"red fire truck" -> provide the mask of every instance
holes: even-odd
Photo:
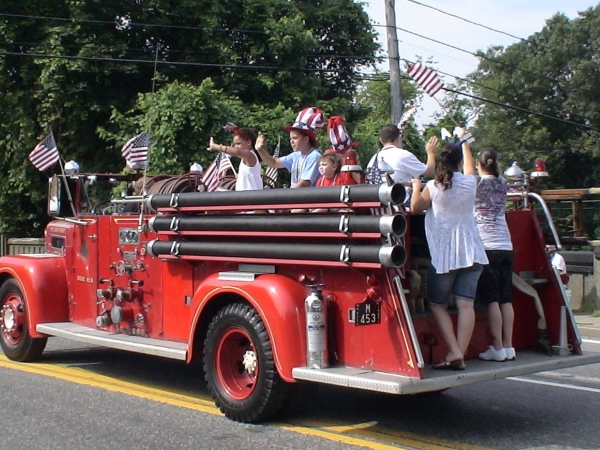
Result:
[[[3,256],[0,260],[0,342],[6,357],[16,361],[32,361],[40,357],[50,336],[184,361],[202,360],[208,388],[224,415],[241,422],[259,422],[275,416],[299,381],[328,384],[401,395],[444,390],[459,385],[598,362],[597,354],[583,354],[577,326],[571,315],[563,284],[546,256],[546,233],[538,220],[542,199],[525,191],[511,194],[515,208],[507,213],[515,250],[515,272],[526,288],[514,291],[516,361],[482,362],[476,357],[491,342],[485,310],[477,308],[475,329],[467,357],[467,370],[460,372],[432,371],[428,365],[446,356],[445,344],[424,301],[429,257],[424,230],[424,216],[404,212],[405,189],[401,184],[362,185],[235,192],[201,192],[201,184],[193,173],[178,177],[156,176],[147,179],[145,195],[111,198],[118,186],[133,182],[139,175],[73,174],[50,178],[49,213],[54,217],[45,230],[45,254]]]

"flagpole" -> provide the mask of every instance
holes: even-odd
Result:
[[[77,217],[76,211],[75,209],[73,200],[67,180],[66,175],[62,161],[62,158],[59,157],[59,160],[58,160],[61,171],[63,178],[65,181],[67,197],[71,207],[73,213],[73,217]]]
[[[440,107],[452,121],[457,127],[463,127],[457,121],[450,113],[442,104],[436,97],[431,97],[437,102]]]

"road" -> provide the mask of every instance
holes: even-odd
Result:
[[[302,398],[295,398],[279,421],[261,425],[239,424],[224,418],[215,407],[206,391],[201,366],[187,366],[180,362],[79,344],[53,338],[38,363],[16,364],[0,355],[0,367],[2,418],[0,448],[92,450],[121,448],[134,449],[339,449],[365,448],[382,449],[400,448],[433,450],[442,449],[595,449],[600,448],[600,364],[454,388],[442,393],[409,397],[402,397],[324,386],[304,391]],[[585,350],[600,352],[600,341],[585,341]]]

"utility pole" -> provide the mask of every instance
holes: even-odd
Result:
[[[396,24],[395,5],[395,0],[385,0],[386,25],[389,63],[391,106],[391,117],[392,123],[397,124],[400,120],[402,112],[401,78],[400,71],[400,63]]]

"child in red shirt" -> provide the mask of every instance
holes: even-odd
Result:
[[[317,180],[315,184],[316,187],[322,187],[342,185],[343,183],[343,177],[340,176],[341,160],[338,154],[334,153],[326,153],[320,157],[318,167],[319,172],[321,175]]]

